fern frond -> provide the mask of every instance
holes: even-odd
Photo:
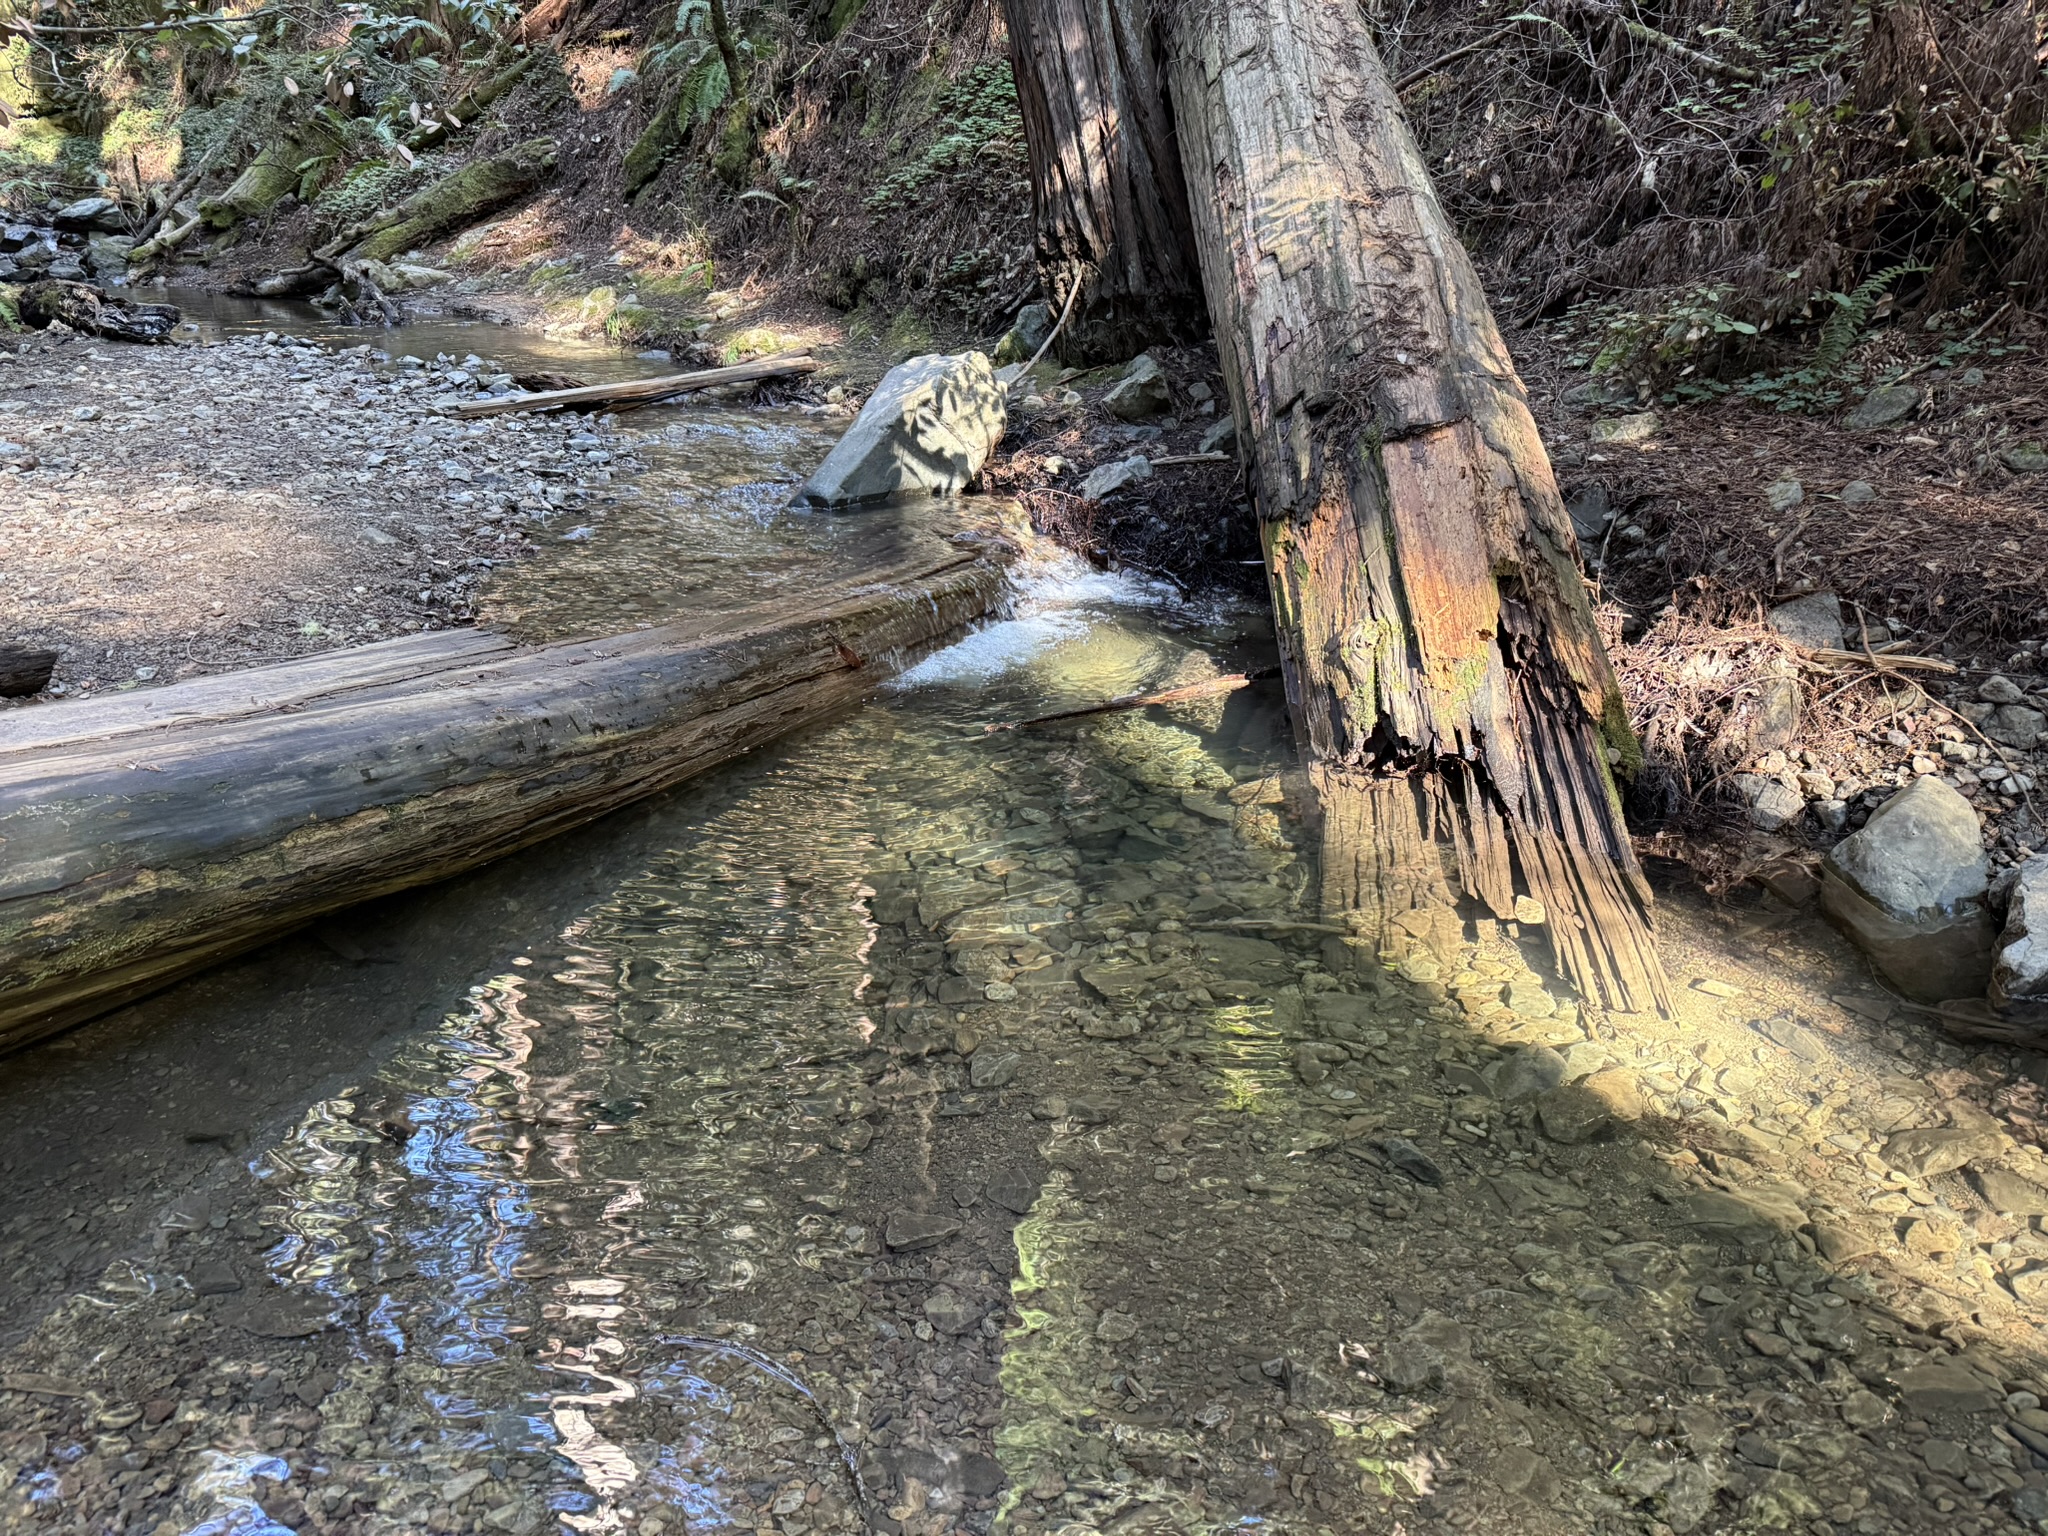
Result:
[[[1818,375],[1832,375],[1840,368],[1863,337],[1872,313],[1887,291],[1904,276],[1926,271],[1926,266],[1899,263],[1873,274],[1849,293],[1835,293],[1830,296],[1836,307],[1821,328],[1811,369]]]

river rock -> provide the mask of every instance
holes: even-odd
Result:
[[[1588,441],[1595,445],[1630,445],[1650,440],[1656,436],[1661,424],[1655,413],[1643,412],[1607,418],[1594,422],[1588,432]]]
[[[1926,1418],[1941,1414],[1987,1412],[1995,1406],[1996,1400],[1990,1388],[1961,1363],[1950,1360],[1935,1360],[1903,1370],[1896,1377],[1900,1398],[1908,1413],[1917,1418]]]
[[[1920,392],[1911,385],[1890,385],[1873,389],[1844,416],[1843,425],[1852,430],[1872,430],[1897,424],[1913,414],[1920,404]]]
[[[1118,419],[1135,422],[1166,414],[1172,406],[1170,386],[1163,369],[1150,355],[1141,355],[1132,362],[1121,379],[1104,396],[1103,406]]]
[[[890,370],[844,436],[799,491],[796,502],[815,507],[844,507],[876,503],[911,494],[951,495],[960,492],[977,476],[1007,427],[1004,394],[984,353],[916,357]]]
[[[1843,643],[1843,627],[1839,597],[1832,591],[1820,591],[1779,605],[1770,610],[1768,618],[1771,627],[1794,643],[1810,649],[1840,649]]]
[[[88,238],[88,251],[87,264],[95,277],[104,280],[124,280],[128,269],[130,252],[136,243],[132,237],[124,234],[94,234]]]
[[[1494,1098],[1507,1103],[1536,1098],[1562,1085],[1568,1076],[1565,1058],[1546,1045],[1523,1048],[1497,1063],[1485,1073]]]
[[[1874,964],[1909,996],[1924,1003],[1981,995],[1990,976],[1994,931],[1986,901],[1988,883],[1976,812],[1956,790],[1929,774],[1885,802],[1862,829],[1838,843],[1823,863],[1821,905],[1829,917],[1870,956]]]
[[[1198,451],[1205,453],[1223,451],[1237,452],[1238,448],[1237,431],[1234,416],[1226,415],[1211,424],[1203,433],[1198,444]]]
[[[113,200],[100,195],[79,200],[54,213],[52,222],[56,228],[71,231],[93,231],[116,232],[124,230],[126,225],[118,204]]]
[[[997,343],[993,360],[999,364],[1021,364],[1037,353],[1049,337],[1053,321],[1050,307],[1041,301],[1023,306],[1012,326]]]
[[[1999,456],[2005,467],[2015,473],[2040,473],[2048,470],[2048,450],[2035,443],[2025,443],[2002,451]]]
[[[2022,704],[2004,704],[1994,709],[1981,725],[1984,734],[2001,745],[2024,750],[2033,747],[2048,729],[2048,715]]]
[[[2048,851],[2036,853],[2012,873],[2009,883],[2001,881],[2005,903],[2004,928],[1998,940],[1990,985],[1990,1000],[2006,1017],[2027,1023],[2048,1023]]]

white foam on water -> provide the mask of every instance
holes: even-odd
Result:
[[[1102,572],[1063,550],[1036,553],[1013,577],[1010,616],[985,625],[899,675],[889,686],[899,689],[979,683],[993,679],[1037,659],[1061,645],[1085,637],[1094,625],[1118,609],[1159,606],[1177,600],[1172,587],[1125,572]]]

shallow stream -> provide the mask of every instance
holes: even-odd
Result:
[[[1261,612],[1198,602],[1037,549],[1021,564],[1012,611],[885,687],[860,711],[483,872],[341,915],[10,1061],[0,1083],[1,1527],[181,1536],[681,1531],[1166,1533],[1282,1531],[2019,1530],[2048,1487],[2004,1442],[1912,1402],[1909,1373],[1977,1350],[1950,1395],[2048,1399],[2048,1374],[1962,1268],[1823,1265],[1799,1220],[1854,1235],[1866,1213],[1947,1210],[1875,1156],[1879,1134],[1940,1118],[1927,1077],[1960,1091],[1962,1053],[1930,1047],[1826,937],[1773,908],[1668,911],[1667,958],[1688,989],[1683,1022],[1581,1018],[1529,929],[1441,914],[1394,968],[1363,964],[1316,917],[1314,865],[1287,810],[1288,737],[1277,687],[1027,729],[984,728],[1261,664],[1272,648]],[[786,513],[788,490],[830,442],[829,424],[791,412],[680,408],[630,417],[616,506],[495,575],[481,612],[532,637],[654,622],[801,585],[898,523]],[[1611,1069],[1633,1082],[1645,1133],[1568,1139],[1530,1106],[1560,1081]],[[1973,1228],[2001,1263],[2048,1241],[1986,1221]]]

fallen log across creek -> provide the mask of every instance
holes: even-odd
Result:
[[[457,417],[473,417],[520,412],[565,409],[593,409],[654,404],[684,393],[725,385],[806,375],[817,370],[819,364],[808,355],[775,357],[746,363],[688,373],[576,386],[533,393],[479,397],[448,406],[445,413]]]
[[[1011,546],[998,534],[934,520],[877,538],[858,566],[797,597],[608,638],[522,647],[504,636],[466,629],[415,636],[114,697],[33,707],[0,716],[0,1051],[23,1046],[345,906],[466,871],[647,796],[854,704],[877,683],[955,636],[999,602]]]

